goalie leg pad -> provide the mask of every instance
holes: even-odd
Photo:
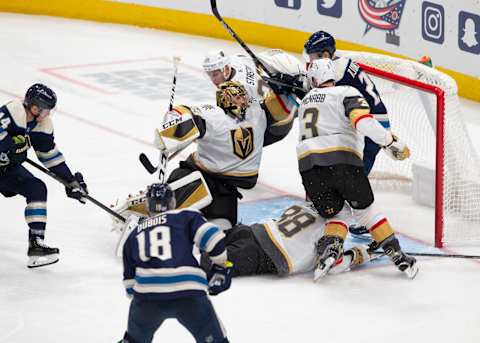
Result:
[[[188,208],[195,208],[199,210],[204,208],[211,204],[212,198],[209,188],[202,174],[198,171],[195,171],[173,182],[169,183],[175,194],[177,209]]]

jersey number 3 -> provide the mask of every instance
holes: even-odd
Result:
[[[172,258],[171,237],[170,231],[170,227],[166,226],[158,226],[148,232],[149,238],[147,243],[145,235],[146,233],[145,231],[140,234],[136,236],[137,240],[139,249],[139,255],[140,259],[144,262],[148,261],[153,257],[157,258],[161,260],[167,260]]]

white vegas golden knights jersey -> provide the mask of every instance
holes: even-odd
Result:
[[[244,85],[246,89],[249,96],[253,99],[260,101],[263,99],[259,92],[259,83],[260,77],[257,72],[253,60],[249,57],[242,55],[234,55],[230,57],[230,63],[235,71],[230,81],[235,81],[239,82]]]
[[[271,220],[264,224],[258,224],[254,225],[253,231],[259,243],[275,265],[279,275],[292,274],[311,271],[314,269],[315,249],[315,245],[318,240],[323,235],[325,220],[321,217],[312,209],[307,206],[301,205],[294,205],[285,210],[278,220]]]
[[[357,122],[364,117],[369,115],[369,107],[366,101],[355,88],[348,86],[335,86],[337,87],[316,88],[311,90],[302,100],[298,113],[300,133],[299,142],[297,146],[297,154],[300,172],[308,170],[315,166],[326,166],[338,164],[348,164],[363,167],[363,160],[364,136],[358,132],[355,127]]]
[[[263,147],[265,132],[267,128],[267,119],[265,113],[258,102],[254,101],[248,108],[244,120],[240,121],[226,114],[220,107],[208,105],[191,108],[194,114],[203,118],[206,123],[206,130],[204,135],[201,139],[197,139],[197,150],[193,155],[193,159],[196,165],[203,170],[231,177],[253,177],[256,179],[260,165]]]

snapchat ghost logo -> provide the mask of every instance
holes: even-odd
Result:
[[[480,38],[479,34],[480,28],[480,16],[472,13],[461,11],[459,14],[459,21],[458,42],[459,48],[464,51],[475,54],[480,54]]]

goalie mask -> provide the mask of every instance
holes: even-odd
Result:
[[[154,183],[147,188],[146,196],[148,209],[150,213],[158,213],[170,210],[176,208],[176,203],[173,191],[169,185],[165,183]]]
[[[219,85],[216,94],[216,98],[217,106],[221,107],[228,115],[232,116],[240,121],[245,119],[245,114],[247,109],[249,105],[249,98],[247,94],[246,90],[244,86],[238,82],[234,81],[228,81]]]

